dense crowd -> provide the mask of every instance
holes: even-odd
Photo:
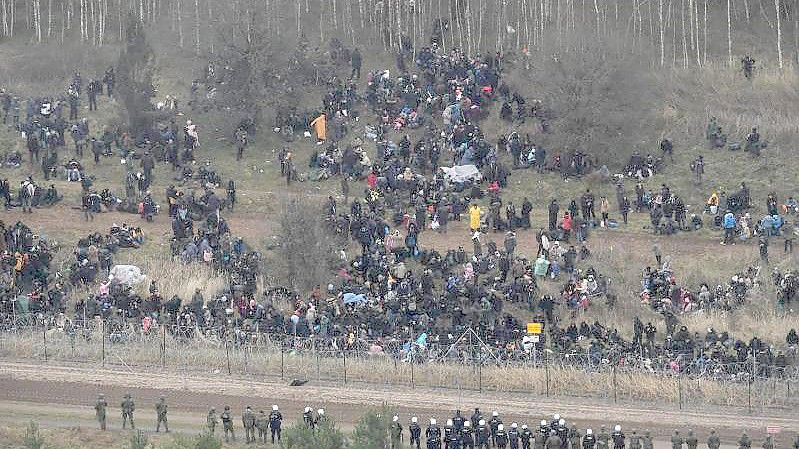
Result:
[[[190,298],[163,298],[154,279],[145,296],[109,274],[116,248],[141,245],[141,230],[127,224],[81,240],[67,277],[49,285],[50,273],[40,260],[48,247],[36,239],[4,253],[4,275],[13,277],[12,289],[28,281],[31,294],[55,297],[43,311],[70,314],[78,321],[97,315],[119,322],[135,322],[145,330],[154,322],[170,325],[181,335],[234,333],[242,343],[263,332],[300,337],[313,337],[335,348],[354,348],[358,343],[376,342],[379,348],[397,347],[396,355],[415,360],[468,357],[464,352],[446,350],[465,330],[476,329],[488,351],[501,359],[524,359],[546,347],[564,354],[586,354],[586,363],[641,363],[680,370],[720,370],[735,376],[749,356],[780,372],[796,360],[754,338],[747,342],[730,335],[688,335],[679,315],[712,307],[731,310],[747,300],[747,293],[761,282],[754,267],[731,278],[727,285],[680,287],[668,257],[642,272],[641,302],[664,316],[666,331],[636,319],[631,340],[615,329],[581,319],[597,300],[613,307],[616,297],[611,277],[593,262],[589,243],[595,228],[617,228],[616,212],[626,225],[630,213],[649,213],[652,232],[663,236],[710,226],[725,230],[725,243],[758,237],[763,259],[768,262],[768,237],[784,236],[785,250],[792,249],[792,229],[785,217],[796,213],[796,200],[788,199],[781,211],[775,195],[768,195],[766,217],[756,222],[750,219],[751,195],[743,182],[740,191],[726,197],[726,210],[717,192],[709,198],[706,213],[688,214],[687,206],[669,185],[647,190],[642,181],[659,171],[674,149],[668,138],[661,143],[663,158],[634,153],[623,176],[615,177],[615,202],[590,190],[564,202],[554,199],[534,205],[529,198],[514,202],[506,192],[514,169],[556,170],[566,179],[596,173],[610,181],[611,173],[586,154],[549,152],[520,128],[531,119],[541,133],[547,133],[552,112],[539,100],[525,98],[503,79],[504,62],[501,54],[470,56],[456,49],[445,51],[434,43],[409,60],[410,53],[400,53],[397,74],[386,68],[367,73],[365,90],[360,92],[361,55],[351,51],[352,76],[348,79],[330,78],[319,111],[279,111],[276,130],[287,137],[302,133],[317,141],[306,175],[288,147],[279,152],[280,171],[287,184],[308,179],[338,179],[344,200],[330,196],[321,217],[341,244],[341,263],[329,285],[319,285],[307,295],[283,289],[256,291],[261,257],[231,232],[223,213],[236,205],[236,180],[229,180],[224,199],[214,191],[224,184],[208,162],[196,164],[195,151],[200,145],[200,129],[189,119],[181,130],[174,115],[179,108],[173,100],[159,108],[167,114],[152,131],[134,136],[115,129],[92,130],[78,112],[83,80],[76,74],[63,98],[30,99],[24,117],[18,111],[19,98],[4,92],[1,101],[12,125],[25,139],[31,162],[41,161],[44,180],[56,175],[82,184],[85,219],[102,210],[126,210],[151,221],[156,214],[168,215],[172,229],[171,254],[179,262],[205,264],[226,276],[226,289],[206,299],[199,290]],[[99,165],[101,157],[118,154],[125,165],[124,196],[96,188],[81,159],[87,146]],[[19,205],[24,211],[60,200],[58,191],[42,193],[32,178],[25,179],[12,202],[10,183],[2,182],[8,208]],[[472,245],[440,251],[419,245],[423,233],[446,234],[451,221],[466,221]],[[171,166],[173,182],[166,188],[163,212],[150,189],[159,164]],[[68,284],[95,284],[95,292],[68,311],[60,304]],[[97,95],[113,96],[113,70],[101,81],[90,81],[87,90],[90,111],[97,108]],[[520,309],[545,326],[541,341],[525,345]],[[494,108],[511,131],[490,142],[482,126]],[[516,230],[537,228],[535,255],[518,252]],[[786,307],[796,293],[794,275],[788,272],[774,279]],[[249,123],[241,123],[233,134],[239,160],[244,157],[251,134]],[[547,211],[545,226],[532,226],[533,207]],[[542,283],[557,283],[558,297],[543,294]],[[691,165],[699,183],[704,169],[701,158]],[[66,134],[71,134],[75,157],[66,156]],[[637,180],[633,197],[627,193],[629,179]],[[31,232],[17,229],[7,231],[7,237]],[[789,335],[783,348],[794,346]]]

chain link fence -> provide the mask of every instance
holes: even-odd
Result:
[[[341,384],[374,384],[530,394],[542,397],[591,397],[610,402],[641,403],[657,402],[671,404],[676,408],[698,410],[715,405],[740,407],[754,414],[781,408],[789,409],[799,407],[799,370],[794,364],[784,368],[760,364],[753,358],[745,362],[726,365],[707,363],[677,370],[666,360],[635,358],[597,360],[585,353],[558,354],[548,350],[514,354],[498,354],[486,346],[473,342],[443,345],[432,343],[422,348],[395,341],[369,342],[343,338],[326,340],[279,335],[241,329],[203,329],[153,323],[146,327],[98,319],[79,326],[46,320],[8,325],[0,332],[0,356],[10,360],[31,359],[49,363],[80,364],[93,367],[150,370],[170,369],[224,376],[234,375],[276,379],[298,383],[313,381]]]

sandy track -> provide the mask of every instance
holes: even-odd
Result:
[[[690,411],[658,408],[658,406],[610,404],[595,400],[555,400],[528,395],[468,392],[419,388],[356,385],[344,387],[330,384],[309,383],[301,387],[291,387],[276,381],[221,375],[185,375],[175,371],[129,372],[117,370],[10,362],[0,365],[0,405],[22,401],[28,404],[51,404],[86,407],[88,417],[92,416],[90,407],[99,392],[105,393],[113,407],[127,391],[132,393],[139,404],[140,415],[150,421],[153,406],[158,396],[165,395],[174,412],[201,418],[210,406],[230,405],[236,411],[250,405],[257,409],[267,409],[273,403],[279,404],[287,417],[298,416],[304,406],[323,407],[345,427],[350,427],[366,408],[386,403],[398,409],[405,421],[413,414],[424,420],[432,416],[443,418],[459,408],[469,415],[476,404],[485,413],[498,410],[505,421],[533,424],[543,417],[558,413],[583,427],[620,424],[626,429],[650,429],[663,440],[675,429],[694,429],[703,436],[710,428],[716,428],[730,440],[745,430],[756,438],[761,438],[767,425],[776,425],[783,428],[778,440],[786,446],[799,429],[799,414],[789,412],[783,415],[750,416],[741,411],[729,408],[706,411]]]

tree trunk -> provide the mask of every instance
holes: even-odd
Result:
[[[200,54],[200,17],[199,0],[195,0],[195,54],[198,55]]]
[[[704,21],[703,28],[703,60],[704,64],[707,64],[707,59],[708,37],[708,30],[707,26],[708,22],[708,6],[707,4],[708,0],[704,0],[704,14],[703,23]]]
[[[659,0],[658,6],[659,24],[660,51],[660,65],[663,66],[665,59],[665,51],[664,32],[663,9],[663,0]]]
[[[175,9],[178,34],[179,47],[183,49],[184,43],[184,38],[182,26],[182,0],[176,0],[176,11]]]
[[[731,0],[727,0],[727,28],[728,34],[727,32],[728,42],[728,63],[731,68],[733,65],[732,49],[731,12]]]
[[[777,49],[779,68],[782,69],[783,67],[783,59],[781,39],[782,37],[781,33],[780,0],[774,0],[775,4],[776,16],[777,40]]]

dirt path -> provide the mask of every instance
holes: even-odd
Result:
[[[779,438],[784,448],[799,430],[799,415],[749,416],[733,408],[717,409],[708,412],[668,410],[646,405],[622,405],[574,399],[555,400],[531,396],[398,387],[390,388],[375,385],[346,387],[311,383],[301,387],[290,387],[283,383],[235,376],[186,376],[174,371],[132,372],[11,362],[0,365],[0,410],[6,409],[8,404],[22,402],[34,412],[44,409],[51,410],[44,415],[56,425],[67,425],[71,419],[87,423],[92,419],[91,406],[98,393],[104,393],[113,407],[128,391],[137,399],[140,418],[150,426],[152,408],[158,396],[165,395],[175,415],[175,426],[187,426],[190,431],[202,426],[202,418],[209,407],[229,405],[239,411],[249,404],[257,410],[266,409],[274,403],[279,404],[286,417],[299,416],[304,406],[321,407],[345,427],[351,426],[366,408],[386,403],[396,408],[405,422],[413,415],[424,421],[437,415],[441,421],[459,407],[468,415],[476,404],[485,414],[497,409],[505,421],[533,424],[543,418],[559,413],[582,428],[620,424],[628,431],[650,429],[657,438],[666,441],[673,429],[695,429],[702,439],[710,428],[716,428],[729,442],[745,430],[757,441],[763,437],[767,425],[781,426]],[[0,421],[12,420],[10,414],[0,411]]]

